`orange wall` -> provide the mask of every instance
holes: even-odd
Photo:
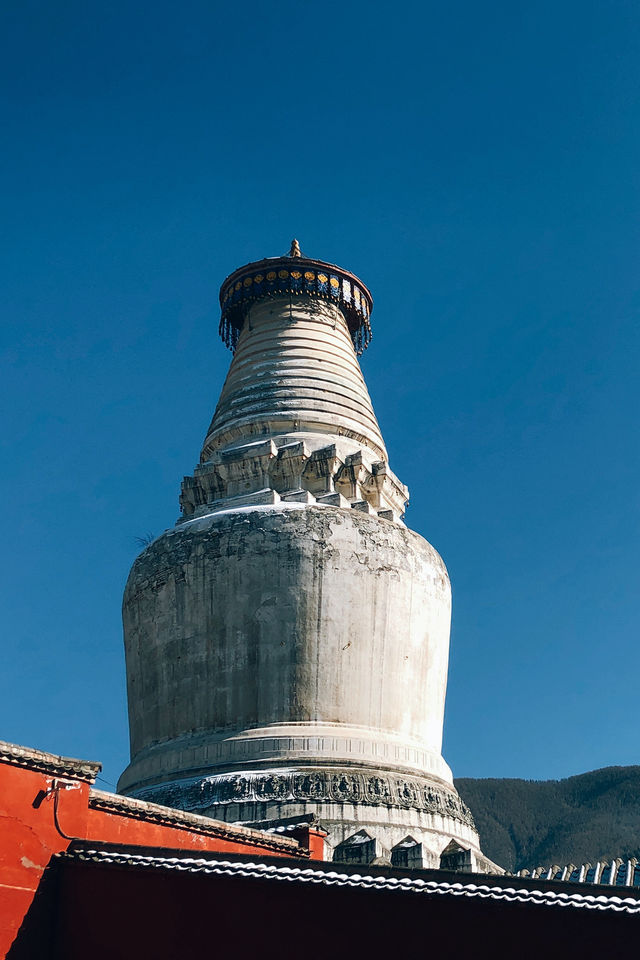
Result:
[[[253,854],[260,856],[309,857],[323,859],[323,841],[321,832],[309,831],[308,849],[293,850],[242,837],[235,841],[191,828],[165,825],[122,813],[93,809],[89,804],[90,784],[67,775],[59,777],[0,760],[0,958],[4,958],[32,901],[43,873],[52,855],[67,849],[72,839],[228,853]]]
[[[67,848],[69,841],[61,836],[54,822],[52,797],[42,800],[42,792],[47,789],[47,780],[52,781],[45,774],[7,763],[0,763],[0,957],[4,957],[18,930],[22,919],[29,907],[42,875],[52,855]],[[85,835],[88,813],[89,784],[74,780],[75,790],[65,791],[65,822],[80,836]]]
[[[236,841],[203,833],[184,827],[175,827],[134,818],[128,816],[90,808],[88,817],[86,839],[109,843],[118,843],[142,846],[152,846],[245,854],[250,853],[259,856],[295,856],[297,851],[273,849],[268,842],[263,845],[249,839],[243,839]],[[300,849],[298,856],[306,856],[306,850]]]

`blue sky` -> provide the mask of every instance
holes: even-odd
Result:
[[[177,517],[180,479],[193,470],[230,358],[217,336],[219,282],[245,261],[285,252],[295,234],[306,254],[339,263],[360,275],[374,293],[374,340],[362,363],[395,471],[412,490],[407,522],[439,549],[451,573],[455,603],[444,753],[458,776],[560,777],[605,765],[638,763],[635,705],[639,667],[638,383],[640,292],[640,20],[635,2],[363,3],[163,3],[57,4],[26,1],[0,10],[3,252],[1,490],[5,511],[2,575],[3,668],[0,678],[0,737],[105,763],[103,785],[113,785],[127,761],[126,699],[120,616],[121,592],[140,537],[169,527]]]

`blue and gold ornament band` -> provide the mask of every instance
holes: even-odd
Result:
[[[221,316],[220,335],[226,345],[234,350],[249,307],[253,302],[270,297],[297,296],[304,295],[335,302],[345,317],[357,353],[361,354],[368,345],[372,337],[370,318],[373,303],[370,292],[355,276],[330,264],[299,258],[284,257],[276,260],[272,259],[250,264],[236,271],[225,280],[220,291]]]

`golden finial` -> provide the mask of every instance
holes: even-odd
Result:
[[[302,256],[300,248],[298,241],[294,238],[292,241],[290,250],[288,256],[291,257],[300,257]]]

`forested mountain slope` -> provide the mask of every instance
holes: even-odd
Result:
[[[472,810],[480,835],[483,853],[510,871],[539,866],[579,864],[598,859],[640,857],[640,766],[609,767],[561,780],[531,781],[516,779],[458,779],[454,782],[462,798]]]

